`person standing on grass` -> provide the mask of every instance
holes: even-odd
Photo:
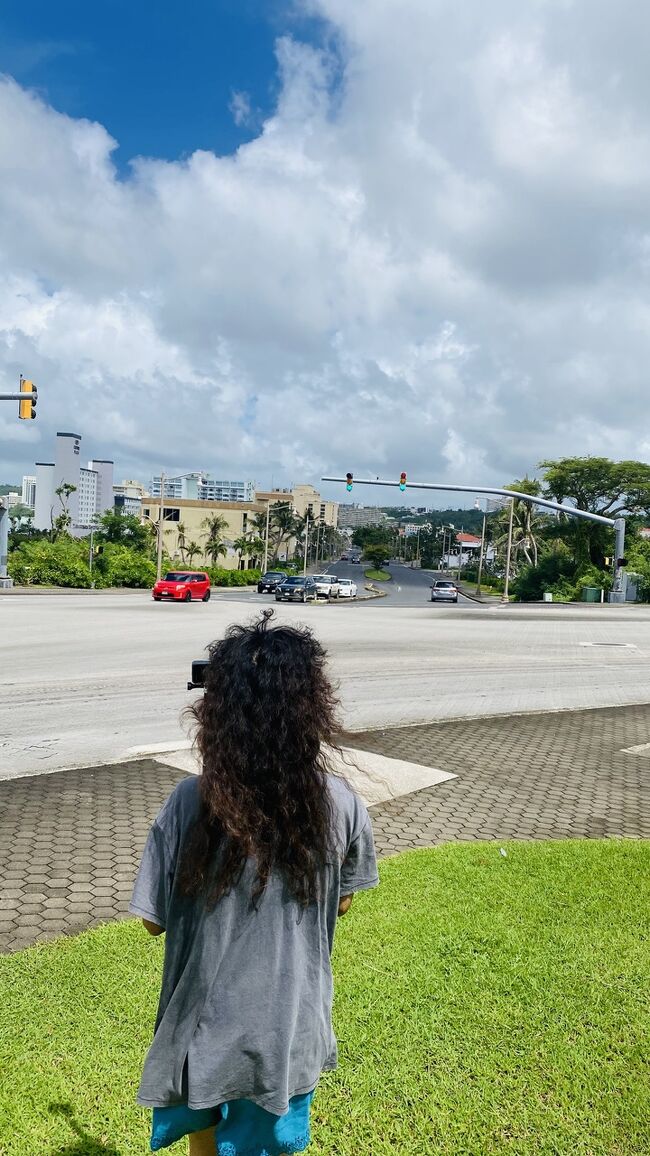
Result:
[[[366,807],[344,780],[331,773],[323,748],[335,746],[338,734],[334,693],[325,669],[326,653],[309,629],[270,625],[271,609],[250,626],[230,626],[224,639],[210,645],[204,694],[193,708],[202,773],[179,782],[149,832],[130,907],[153,936],[166,931],[162,985],[153,1041],[145,1061],[137,1103],[153,1108],[151,1147],[154,1152],[189,1134],[190,1156],[275,1156],[304,1151],[310,1140],[309,1109],[321,1072],[337,1067],[337,1049],[331,1021],[333,987],[330,960],[337,917],[348,912],[354,892],[377,886],[378,877],[371,825]]]

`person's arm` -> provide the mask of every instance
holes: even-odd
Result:
[[[143,917],[142,921],[145,928],[151,936],[157,936],[161,934],[165,931],[165,928]]]
[[[338,912],[339,917],[345,915],[349,910],[352,904],[353,899],[353,895],[349,894],[341,897],[339,905]]]

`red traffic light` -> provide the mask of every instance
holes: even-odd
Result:
[[[353,474],[349,472],[346,475],[346,487],[347,491],[351,491],[353,484]]]
[[[407,476],[405,472],[402,472],[400,475],[399,487],[401,491],[404,491],[406,486]]]

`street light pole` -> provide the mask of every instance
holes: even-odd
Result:
[[[510,569],[512,545],[514,506],[514,497],[510,502],[510,513],[508,539],[506,567],[505,584],[505,589],[501,601],[505,603],[509,602],[509,587]]]
[[[309,543],[309,514],[306,515],[305,532],[305,542],[304,555],[303,572],[303,576],[306,577],[307,569],[307,559]]]
[[[267,500],[266,522],[265,539],[265,544],[263,566],[263,573],[266,573],[268,566],[269,533],[270,525],[270,501]]]

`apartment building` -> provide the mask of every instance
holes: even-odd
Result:
[[[202,499],[165,498],[163,507],[164,545],[165,552],[179,565],[187,565],[193,568],[208,564],[213,564],[229,569],[238,569],[240,565],[240,556],[233,543],[254,529],[253,519],[256,514],[265,515],[267,507],[259,502],[213,502]],[[211,560],[206,552],[209,535],[209,522],[212,517],[223,518],[226,523],[220,534],[226,552]],[[143,499],[141,513],[143,521],[159,525],[161,497],[149,495]]]

